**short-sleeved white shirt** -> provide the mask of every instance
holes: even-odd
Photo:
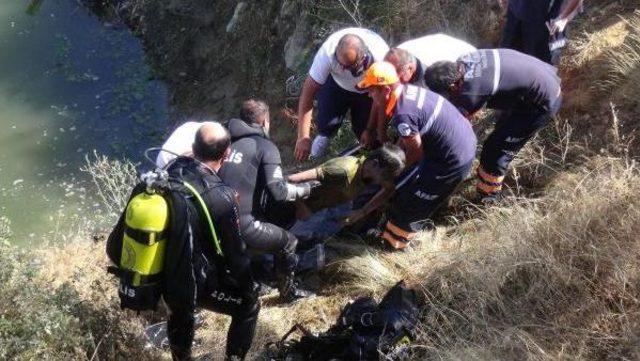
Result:
[[[455,62],[459,57],[477,51],[475,47],[465,41],[440,33],[429,35],[407,41],[399,45],[398,48],[406,50],[417,58],[423,65],[427,67],[439,61],[450,61]]]
[[[191,154],[192,150],[192,146],[195,140],[195,136],[198,130],[204,123],[189,121],[177,127],[162,146],[162,149],[172,152],[160,151],[156,159],[156,166],[162,168],[178,156],[173,154],[184,155]]]
[[[348,91],[358,93],[363,93],[363,91],[357,91],[356,86],[361,80],[364,74],[359,77],[354,77],[349,70],[343,69],[336,59],[335,54],[336,48],[341,38],[347,34],[353,34],[360,37],[373,55],[374,61],[382,61],[389,49],[387,43],[377,34],[371,30],[360,28],[345,28],[330,35],[320,48],[316,54],[312,65],[310,69],[309,74],[318,84],[324,84],[330,74],[337,84],[342,88]]]
[[[426,87],[424,80],[424,73],[426,68],[439,61],[450,61],[455,62],[459,57],[477,51],[475,47],[459,39],[440,33],[436,34],[430,35],[407,41],[397,47],[405,50],[417,58],[420,63],[419,71],[421,72],[415,85]]]

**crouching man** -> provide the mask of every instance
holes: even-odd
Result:
[[[407,167],[419,163],[419,167],[400,182],[400,187],[391,202],[391,207],[387,215],[387,223],[381,235],[387,246],[394,250],[405,249],[415,234],[423,228],[425,222],[445,201],[470,171],[475,155],[477,139],[470,124],[453,105],[441,96],[427,89],[411,85],[401,84],[393,64],[386,62],[379,62],[372,65],[367,71],[363,80],[357,86],[367,90],[374,103],[384,109],[399,137],[406,154]]]
[[[252,99],[244,102],[240,114],[240,119],[231,119],[228,124],[232,140],[231,153],[228,160],[220,171],[221,178],[238,192],[239,202],[240,224],[245,241],[252,254],[272,254],[275,258],[275,269],[281,300],[287,304],[313,294],[299,287],[294,274],[298,260],[296,253],[298,239],[288,231],[274,224],[263,221],[267,218],[259,205],[261,196],[268,191],[276,202],[291,202],[308,197],[312,187],[311,183],[290,184],[285,181],[282,171],[280,153],[274,142],[269,138],[270,116],[267,104],[259,100]]]
[[[185,217],[188,223],[174,226],[192,232],[194,244],[192,253],[171,254],[167,251],[167,257],[184,257],[176,263],[192,263],[193,271],[191,275],[195,278],[197,306],[232,316],[227,338],[226,353],[227,358],[243,359],[250,348],[254,335],[260,306],[250,267],[250,260],[239,228],[238,207],[235,198],[235,191],[223,183],[217,174],[225,156],[229,154],[230,137],[225,128],[218,123],[207,122],[197,131],[193,147],[193,158],[179,157],[168,169],[169,176],[174,177],[187,182],[197,189],[211,217],[214,231],[220,243],[221,255],[217,252],[208,222],[195,198],[187,199],[191,217]],[[166,298],[170,311],[167,328],[172,355],[175,360],[191,360],[191,350],[194,334],[194,309],[188,305],[177,302],[179,295],[168,294]],[[192,280],[169,279],[168,282],[184,283],[184,293],[188,292],[187,284]],[[166,270],[168,278],[177,273]]]
[[[502,184],[510,163],[527,142],[557,114],[561,105],[561,84],[556,68],[529,55],[508,49],[485,49],[466,55],[453,62],[445,61],[436,63],[427,69],[424,80],[430,88],[446,97],[466,115],[471,115],[484,107],[502,111],[493,131],[484,143],[477,172],[478,178],[477,188],[479,201],[483,203],[492,202],[501,197]]]
[[[231,316],[232,320],[228,332],[225,356],[230,359],[244,359],[253,340],[259,309],[257,289],[251,273],[250,261],[239,227],[238,207],[234,190],[222,182],[217,173],[229,151],[230,135],[220,123],[203,121],[192,139],[192,156],[179,156],[169,164],[166,175],[159,173],[134,187],[129,203],[107,241],[107,254],[116,266],[110,267],[109,271],[120,277],[121,286],[119,292],[122,307],[136,310],[155,309],[161,294],[169,310],[167,330],[173,360],[190,360],[195,326],[194,312],[198,306]]]

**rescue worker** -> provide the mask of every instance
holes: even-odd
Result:
[[[192,156],[192,146],[196,132],[205,123],[201,122],[189,121],[182,124],[176,128],[162,146],[161,151],[159,151],[156,160],[156,166],[159,168],[163,168],[178,156],[182,155],[185,156]]]
[[[484,202],[497,200],[500,196],[503,182],[508,166],[523,146],[558,113],[561,103],[561,84],[556,68],[531,56],[509,49],[484,49],[462,57],[456,62],[439,62],[428,68],[424,80],[430,88],[446,97],[466,115],[470,116],[486,105],[490,109],[502,110],[493,131],[484,143],[477,172],[478,178],[477,188],[480,200]]]
[[[394,48],[391,48],[385,56],[385,60],[391,63],[395,66],[401,83],[406,84],[412,84],[420,87],[427,88],[424,82],[424,75],[427,68],[437,61],[456,61],[460,56],[477,51],[475,47],[465,41],[440,33],[438,33],[407,41]],[[386,122],[377,124],[376,133],[379,141],[383,142],[387,141]],[[375,131],[371,128],[371,132]]]
[[[373,62],[382,60],[388,49],[386,42],[375,32],[360,28],[346,28],[334,33],[325,41],[316,54],[301,92],[298,109],[298,132],[294,155],[299,162],[311,157],[317,157],[323,155],[327,148],[331,137],[333,137],[343,122],[347,112],[350,112],[352,129],[356,136],[362,143],[370,145],[372,139],[366,131],[368,122],[374,124],[377,112],[371,112],[372,101],[360,90],[355,87],[362,77],[364,72]],[[310,135],[314,97],[317,101],[317,115],[315,122],[318,133],[312,143]]]
[[[391,125],[397,132],[406,154],[407,167],[419,163],[419,167],[400,182],[400,186],[392,200],[382,237],[391,250],[397,250],[406,248],[416,233],[424,227],[424,223],[445,201],[470,171],[475,154],[477,140],[469,122],[461,115],[457,109],[441,96],[427,89],[408,84],[401,83],[393,64],[386,62],[378,62],[371,66],[358,86],[368,91],[369,95],[378,106],[385,110],[386,114],[391,120]]]
[[[248,100],[243,103],[239,119],[231,119],[228,124],[232,142],[230,155],[220,172],[221,178],[238,192],[239,198],[240,224],[246,242],[251,252],[273,254],[275,258],[275,269],[278,280],[278,287],[282,301],[290,302],[302,297],[306,297],[311,294],[298,288],[294,281],[294,271],[297,261],[296,250],[297,240],[294,235],[276,225],[261,221],[266,216],[260,212],[259,202],[264,192],[268,191],[276,202],[288,201],[292,202],[309,196],[312,183],[291,184],[286,182],[283,177],[280,154],[275,144],[268,137],[270,124],[269,109],[265,102],[257,100]]]
[[[393,64],[396,68],[399,78],[402,83],[408,83],[422,87],[426,87],[424,80],[424,73],[427,67],[438,61],[456,61],[460,56],[477,51],[474,46],[462,40],[440,33],[425,36],[404,42],[396,47],[390,49],[386,55],[384,60]]]
[[[500,46],[504,48],[510,48],[533,56],[550,64],[557,65],[559,61],[561,50],[566,44],[566,38],[565,29],[567,25],[576,15],[582,6],[582,0],[499,0],[500,5],[507,10],[506,21]]]

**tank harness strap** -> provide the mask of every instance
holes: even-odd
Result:
[[[132,228],[125,224],[125,227],[124,231],[126,235],[141,244],[150,246],[159,241],[166,238],[168,232],[164,231],[158,232],[141,230]]]
[[[217,234],[215,230],[211,216],[206,205],[204,201],[196,189],[192,185],[185,181],[181,181],[185,186],[194,196],[197,200],[199,204],[202,209],[205,216],[213,238],[213,241],[216,252],[219,256],[223,256],[223,254]]]
[[[135,277],[139,278],[140,285],[143,285],[160,282],[163,278],[163,273],[159,273],[150,275],[142,275],[130,270],[114,266],[110,266],[107,268],[107,272],[113,274],[121,279],[124,283],[133,283]]]

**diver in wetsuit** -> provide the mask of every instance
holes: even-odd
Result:
[[[294,280],[294,270],[297,262],[296,249],[298,241],[294,235],[279,226],[261,221],[265,218],[258,205],[262,195],[266,189],[276,202],[293,201],[308,197],[313,183],[290,184],[284,180],[279,150],[268,137],[270,124],[269,109],[265,102],[257,100],[248,100],[243,103],[239,119],[231,119],[228,124],[232,142],[230,156],[222,168],[220,174],[223,180],[238,192],[240,209],[240,223],[244,238],[250,250],[256,253],[274,254],[275,260],[275,269],[281,299],[285,302],[290,302],[311,294],[298,288]]]

